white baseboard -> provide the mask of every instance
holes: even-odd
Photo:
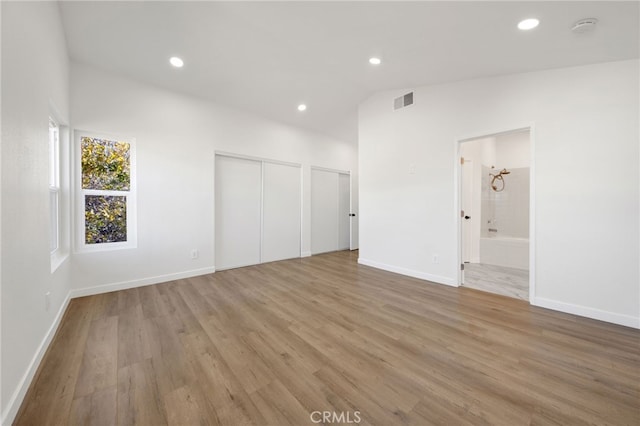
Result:
[[[536,297],[530,302],[535,306],[546,308],[562,312],[598,320],[634,328],[640,329],[640,317],[635,317],[601,310],[594,308],[577,305],[539,297]]]
[[[2,414],[0,425],[9,425],[13,423],[24,398],[33,380],[39,366],[57,330],[71,298],[69,292],[64,301],[59,309],[53,322],[39,346],[19,384],[8,402],[6,410]]]
[[[386,264],[366,259],[360,257],[357,263],[364,265],[404,275],[429,281],[440,284],[456,287],[458,286],[457,280],[450,278],[426,273],[409,269]]]
[[[301,253],[301,258],[310,257],[312,256],[310,255],[312,255],[310,251],[306,251]]]
[[[207,274],[214,273],[215,271],[215,267],[208,267],[199,269],[186,271],[178,273],[164,275],[144,278],[116,283],[102,285],[73,290],[69,293],[71,298],[75,298],[99,294],[149,285],[155,284]]]
[[[640,329],[640,317],[635,317],[597,309],[553,300],[539,297],[533,297],[530,302],[532,305],[566,313],[603,321],[624,326]],[[458,286],[455,279],[435,275],[382,263],[362,258],[358,258],[358,263],[364,265],[421,279],[441,284],[452,286]]]

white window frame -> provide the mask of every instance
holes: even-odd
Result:
[[[60,151],[60,127],[56,119],[50,116],[49,119],[49,130],[48,132],[49,146],[49,211],[50,253],[53,258],[60,249]]]
[[[85,253],[126,249],[133,249],[137,247],[137,208],[136,159],[136,149],[135,138],[109,135],[75,129],[74,134],[74,159],[76,204],[75,227],[75,252],[80,253]],[[128,191],[99,190],[82,189],[82,154],[81,141],[83,137],[87,137],[128,143],[130,148],[130,187]],[[85,243],[85,197],[90,195],[107,196],[126,196],[126,211],[127,241],[106,243],[89,244]]]
[[[48,120],[49,166],[48,174],[49,198],[50,266],[51,273],[55,272],[69,256],[70,239],[69,170],[69,134],[68,127],[61,121],[54,105],[50,103]],[[56,132],[51,132],[51,127],[56,128]]]

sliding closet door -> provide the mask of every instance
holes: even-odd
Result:
[[[260,263],[261,227],[262,169],[262,163],[258,161],[216,155],[215,171],[215,245],[216,269],[226,269]]]
[[[339,196],[338,205],[338,250],[345,250],[350,248],[350,188],[350,175],[340,173],[339,175],[338,198]]]
[[[311,172],[311,253],[315,254],[338,250],[338,173],[324,170],[312,169]]]
[[[265,162],[263,166],[263,229],[262,262],[266,262],[301,257],[301,168],[296,166]]]

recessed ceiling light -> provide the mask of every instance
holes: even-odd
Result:
[[[184,65],[184,63],[182,59],[178,57],[171,57],[169,61],[170,61],[171,65],[175,67],[180,68]]]
[[[517,27],[521,30],[530,30],[535,28],[539,25],[540,21],[539,20],[534,18],[529,18],[531,19],[526,19],[519,22]]]
[[[369,63],[373,65],[380,65],[381,63],[381,59],[376,57],[372,57],[369,59]]]
[[[307,108],[308,107],[304,104],[300,104],[300,106],[299,104],[297,108],[298,110],[299,111],[305,111]]]

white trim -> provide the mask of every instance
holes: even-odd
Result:
[[[260,263],[256,263],[240,264],[228,266],[216,269],[216,271],[221,272],[219,271],[224,271],[241,268],[256,266],[263,264],[262,262]],[[272,263],[270,262],[263,262],[266,263]],[[286,260],[288,259],[284,259],[282,260]]]
[[[302,164],[298,163],[289,162],[278,160],[252,156],[221,151],[215,151],[215,156],[221,156],[254,161],[271,163],[274,164],[284,165],[293,167],[302,168]]]
[[[69,258],[70,254],[68,250],[64,250],[59,248],[52,253],[51,252],[50,259],[51,267],[50,269],[52,274]]]
[[[30,363],[25,373],[19,382],[7,405],[6,409],[2,414],[1,425],[7,425],[12,424],[31,384],[46,352],[57,331],[63,316],[68,306],[71,297],[71,292],[69,292],[57,313],[55,318],[49,329],[45,335]]]
[[[349,250],[352,251],[353,249],[353,221],[354,217],[352,216],[351,216],[353,212],[353,196],[352,181],[352,177],[350,173],[349,175],[349,213],[348,211],[349,217]]]
[[[457,269],[457,286],[461,286],[463,273],[460,266],[463,262],[461,238],[462,232],[462,221],[460,216],[461,206],[460,191],[461,193],[461,167],[460,160],[462,143],[469,142],[477,139],[525,131],[529,131],[530,155],[529,166],[530,186],[529,227],[529,303],[532,304],[535,297],[535,272],[536,268],[535,257],[535,211],[536,213],[535,199],[535,121],[525,125],[519,125],[502,129],[493,129],[485,133],[479,132],[474,136],[465,136],[456,139],[454,145],[454,159],[455,163],[454,172],[454,212],[456,219],[457,226],[455,231],[456,235],[457,253],[458,259],[456,267]]]
[[[354,203],[354,199],[357,192],[358,188],[354,188],[354,175],[350,174],[350,212],[349,210],[350,218],[350,245],[349,249],[352,251],[359,249],[359,241],[355,237],[355,228],[359,225],[359,220],[358,213],[355,212]]]
[[[312,204],[313,192],[312,186],[313,178],[313,170],[330,173],[338,174],[337,185],[338,208],[337,215],[337,249],[321,252],[309,252],[314,255],[343,250],[354,250],[352,247],[352,236],[353,226],[352,221],[353,217],[349,216],[349,246],[345,249],[339,249],[340,241],[340,175],[345,175],[349,177],[349,214],[352,214],[352,198],[353,194],[352,185],[352,179],[351,172],[342,170],[315,166],[310,166],[310,200],[310,226],[312,227],[312,222],[311,217],[313,214],[313,208]],[[312,245],[313,233],[313,229],[310,230],[310,246]]]
[[[531,302],[532,305],[579,316],[607,322],[629,327],[640,329],[640,317],[636,317],[602,310],[590,307],[583,306],[539,297],[534,297]]]
[[[533,123],[520,124],[513,126],[507,126],[502,128],[496,129],[492,129],[485,132],[479,132],[473,135],[466,135],[462,137],[457,138],[456,140],[458,143],[462,143],[472,141],[478,139],[498,136],[513,133],[523,132],[524,131],[529,130],[533,127]]]
[[[203,275],[211,274],[216,271],[215,267],[207,267],[198,269],[163,275],[150,277],[115,283],[101,285],[72,290],[70,292],[71,298],[81,297],[128,289],[177,280],[187,278]]]
[[[535,183],[536,179],[535,164],[535,124],[533,121],[529,127],[530,158],[529,163],[530,168],[529,175],[530,194],[529,225],[529,303],[533,305],[536,298],[536,248],[536,219],[536,196]]]
[[[55,253],[60,249],[61,219],[61,171],[60,141],[61,137],[61,128],[54,114],[50,113],[49,118],[48,136],[49,144],[49,163],[48,167],[49,177],[49,224],[50,256],[51,272],[54,272],[57,267]]]
[[[432,282],[434,283],[457,287],[458,285],[454,278],[445,277],[405,268],[394,266],[370,260],[360,257],[358,259],[358,263],[363,265],[396,273]]]
[[[301,258],[310,257],[311,257],[312,254],[311,251],[304,251],[302,252],[301,253]]]
[[[89,131],[78,129],[73,129],[72,160],[73,182],[72,187],[74,208],[72,209],[75,213],[72,218],[74,239],[73,244],[74,254],[81,254],[126,249],[137,249],[137,158],[136,154],[137,146],[135,138]],[[130,183],[128,191],[116,191],[88,190],[82,188],[82,168],[81,161],[82,155],[81,140],[83,136],[99,139],[104,139],[112,141],[125,142],[129,144]],[[126,197],[126,211],[127,241],[110,243],[90,244],[85,244],[85,195],[116,196]]]
[[[310,170],[315,170],[335,173],[342,174],[350,175],[352,173],[349,171],[329,168],[317,166],[310,166]]]
[[[337,225],[336,232],[337,250],[341,250],[340,245],[340,217],[341,197],[341,193],[340,188],[341,190],[340,179],[340,174],[338,174],[336,184],[337,202],[336,221]]]
[[[300,236],[299,247],[300,257],[307,257],[303,251],[304,243],[304,231],[305,227],[304,216],[304,199],[305,193],[304,189],[306,183],[304,179],[304,170],[301,166],[300,171],[300,212],[299,210],[300,218]],[[310,257],[310,251],[309,254]]]
[[[453,189],[454,201],[453,205],[454,209],[454,214],[456,218],[455,236],[457,261],[455,266],[456,270],[456,279],[455,286],[458,287],[463,284],[463,271],[460,265],[462,265],[463,261],[461,238],[462,234],[462,222],[460,217],[461,205],[461,197],[460,197],[462,189],[461,168],[460,160],[463,140],[457,138],[454,142],[454,170]]]
[[[264,186],[265,178],[265,162],[261,160],[260,165],[260,227],[260,235],[259,258],[259,264],[263,263],[264,254],[264,212],[265,190],[265,184]]]

